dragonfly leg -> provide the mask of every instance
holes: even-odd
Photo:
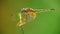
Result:
[[[16,24],[20,27],[22,26],[26,23],[21,21],[20,21]]]

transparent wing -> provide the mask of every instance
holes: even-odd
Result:
[[[52,8],[53,9],[34,9],[36,13],[47,12],[56,10]]]

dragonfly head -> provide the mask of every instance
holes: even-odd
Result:
[[[30,12],[34,12],[36,11],[31,8],[24,8],[20,10],[23,12],[27,12],[25,13]]]

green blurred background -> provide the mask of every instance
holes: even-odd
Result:
[[[27,8],[25,7],[31,8],[33,8],[36,9],[34,8],[39,9],[43,8],[41,9],[50,8],[55,8],[55,11],[51,12],[49,12],[37,13],[36,19],[28,23],[24,26],[24,34],[60,34],[60,0],[0,0],[0,34],[22,34],[22,32],[20,28],[16,26],[16,25],[19,20],[19,18],[18,13],[19,13],[21,8]]]

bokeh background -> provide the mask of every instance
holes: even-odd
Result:
[[[26,8],[26,7],[30,8],[39,9],[44,9],[51,8],[55,8],[55,11],[48,12],[38,13],[37,14],[36,19],[30,22],[25,25],[24,25],[23,29],[24,27],[24,34],[60,34],[60,0],[0,0],[0,34],[22,34],[22,32],[20,28],[15,25],[18,23],[19,19],[18,13],[20,12],[22,8]]]

